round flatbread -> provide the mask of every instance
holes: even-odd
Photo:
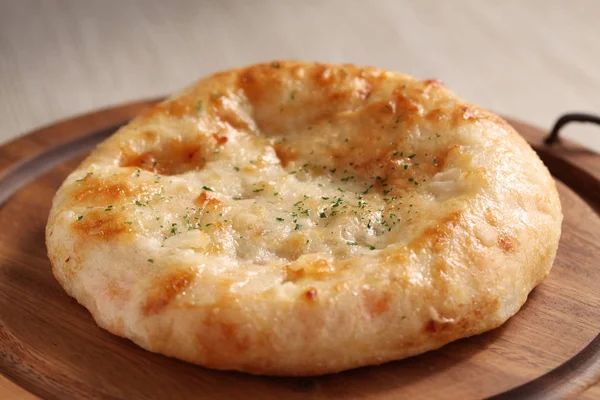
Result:
[[[530,291],[547,277],[557,250],[562,216],[554,181],[531,147],[501,118],[460,99],[434,80],[420,81],[402,74],[369,67],[293,62],[274,62],[213,74],[143,113],[104,142],[65,180],[54,200],[47,227],[47,246],[54,273],[63,288],[89,310],[100,326],[147,349],[212,368],[278,375],[315,375],[400,359],[434,349],[454,340],[493,329],[517,313]]]

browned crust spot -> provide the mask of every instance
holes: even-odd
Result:
[[[108,211],[100,210],[93,210],[86,213],[85,214],[82,220],[72,222],[71,226],[76,232],[85,237],[94,237],[106,240],[112,240],[125,233],[131,232],[131,228],[129,224],[125,224],[117,210]]]
[[[254,348],[269,348],[271,343],[269,332],[262,332],[242,327],[237,322],[232,320],[228,311],[231,309],[227,300],[222,300],[216,307],[211,310],[206,310],[205,318],[201,321],[196,331],[195,338],[198,347],[202,349],[203,357],[206,362],[216,367],[227,368],[231,366],[231,355],[242,355]]]
[[[241,87],[251,103],[258,103],[267,96],[272,95],[279,90],[279,86],[281,86],[280,68],[281,64],[277,62],[274,62],[270,64],[262,64],[249,67],[242,71],[239,76],[238,85]]]
[[[456,151],[460,151],[460,146],[458,145],[452,145],[445,150],[440,153],[436,158],[437,164],[438,165],[440,169],[444,167],[446,160],[450,154],[451,153]]]
[[[353,66],[347,66],[335,67],[319,64],[314,67],[312,73],[312,77],[315,83],[319,86],[321,90],[326,91],[328,96],[329,102],[334,103],[339,103],[346,100],[349,95],[364,101],[369,98],[377,83],[373,76],[369,76],[362,70],[357,72]],[[360,87],[351,92],[341,92],[335,89],[342,83],[357,76],[363,79],[364,87]],[[353,71],[350,74],[348,68]]]
[[[127,301],[130,297],[130,291],[126,289],[123,285],[118,282],[114,281],[109,281],[106,286],[105,292],[108,297],[112,300],[119,301]]]
[[[393,98],[394,110],[395,113],[401,115],[406,119],[412,116],[418,116],[419,109],[416,102],[409,96],[404,93],[404,89],[401,87],[394,89],[392,94]]]
[[[322,280],[334,274],[338,273],[345,268],[343,263],[330,264],[326,259],[318,259],[310,264],[298,269],[291,269],[288,265],[284,267],[284,282],[296,282],[304,278],[308,278],[314,281],[317,280]]]
[[[491,226],[495,228],[498,228],[499,224],[498,218],[494,215],[494,210],[490,209],[486,209],[484,217],[485,217],[485,221]]]
[[[304,292],[304,298],[307,300],[312,302],[317,300],[318,294],[317,289],[313,288],[310,288]]]
[[[278,158],[282,166],[286,167],[289,163],[298,159],[298,154],[297,150],[293,147],[287,144],[274,144],[273,147]]]
[[[425,325],[423,330],[427,333],[437,333],[447,329],[453,325],[454,324],[452,324],[448,322],[444,322],[436,321],[432,319],[430,319]]]
[[[199,207],[202,211],[207,209],[212,210],[216,210],[222,206],[222,202],[215,198],[209,197],[204,190],[194,201],[195,205]]]
[[[213,330],[215,336],[217,336],[222,342],[227,344],[237,353],[245,353],[250,347],[250,341],[243,337],[238,337],[238,329],[237,325],[216,320],[217,321],[210,321],[207,328]]]
[[[127,184],[121,183],[113,183],[91,176],[78,183],[72,197],[78,202],[83,202],[88,204],[105,205],[112,203],[131,195],[133,191]]]
[[[305,274],[304,269],[300,269],[296,270],[289,268],[289,266],[285,266],[284,269],[284,278],[282,283],[290,282],[294,283],[305,277]]]
[[[427,79],[423,81],[424,85],[427,86],[440,87],[444,86],[444,85],[442,81],[436,78],[430,78],[432,79]]]
[[[454,211],[442,219],[434,226],[424,229],[423,233],[414,239],[409,243],[408,247],[412,249],[418,249],[426,247],[428,245],[437,245],[444,242],[446,240],[452,235],[452,229],[460,223],[460,219],[462,215],[462,211]]]
[[[197,104],[193,104],[192,100],[189,95],[174,100],[170,100],[156,105],[141,111],[140,116],[144,118],[151,118],[162,115],[172,116],[178,118],[198,114]]]
[[[172,303],[176,296],[188,288],[194,280],[196,275],[194,271],[190,269],[178,269],[158,276],[149,287],[150,291],[142,307],[142,313],[146,316],[152,316],[158,314]]]
[[[451,111],[452,112],[451,117],[451,123],[453,127],[460,126],[465,124],[465,122],[474,122],[480,119],[479,116],[479,112],[476,108],[469,106],[465,105],[461,105],[453,108]]]
[[[515,249],[516,245],[516,243],[515,239],[510,236],[506,233],[501,233],[498,237],[497,242],[499,247],[506,253],[511,252]]]
[[[202,144],[198,142],[188,141],[184,141],[180,138],[175,138],[165,144],[161,144],[159,148],[153,149],[139,153],[127,147],[121,148],[120,167],[133,167],[164,175],[172,175],[181,174],[193,170],[198,170],[203,168],[206,162]],[[225,138],[224,143],[228,140]]]
[[[228,139],[226,136],[220,136],[215,133],[211,135],[215,141],[217,145],[221,146],[227,143]]]
[[[363,289],[361,293],[364,307],[371,318],[375,318],[379,316],[388,310],[390,306],[390,302],[391,298],[389,293],[383,293],[376,291],[372,289]]]

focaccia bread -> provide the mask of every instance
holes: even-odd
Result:
[[[532,289],[547,277],[556,254],[562,217],[554,181],[531,147],[500,117],[462,100],[434,80],[421,81],[405,75],[370,67],[292,62],[274,62],[223,72],[208,77],[146,111],[101,144],[65,181],[55,196],[46,231],[47,248],[55,276],[66,291],[88,309],[100,326],[147,349],[212,368],[276,375],[316,375],[395,360],[437,348],[451,341],[498,327],[520,309]]]

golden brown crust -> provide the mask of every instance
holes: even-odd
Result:
[[[371,67],[290,62],[272,62],[214,74],[145,112],[98,147],[65,182],[56,195],[47,228],[47,244],[55,275],[65,290],[90,310],[98,324],[151,350],[213,368],[279,375],[315,375],[398,359],[440,347],[448,342],[497,327],[519,310],[531,289],[547,276],[556,252],[562,216],[554,182],[537,156],[519,135],[499,117],[457,98],[436,80],[423,81]]]

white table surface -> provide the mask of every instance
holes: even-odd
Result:
[[[32,129],[71,116],[107,106],[170,93],[202,76],[221,69],[275,59],[297,59],[368,64],[401,71],[423,78],[438,77],[462,97],[497,112],[549,128],[557,116],[566,111],[600,112],[600,0],[553,0],[407,1],[381,0],[297,1],[229,0],[221,1],[103,0],[0,0],[0,143]],[[565,130],[566,135],[600,151],[600,127],[573,125]]]

